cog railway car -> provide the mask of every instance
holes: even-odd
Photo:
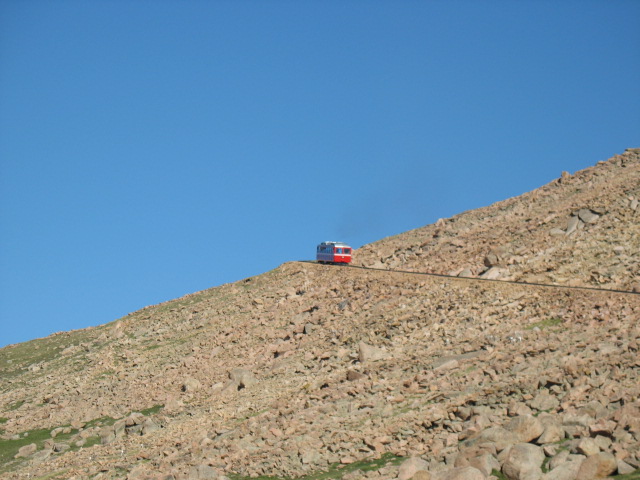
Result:
[[[323,242],[317,246],[316,259],[318,263],[343,264],[347,264],[351,262],[352,256],[352,249],[350,246],[340,242]]]

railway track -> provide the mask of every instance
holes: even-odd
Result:
[[[595,287],[573,286],[550,284],[531,282],[523,282],[510,280],[486,279],[475,277],[460,277],[451,275],[426,272],[419,272],[404,270],[376,268],[349,264],[320,264],[315,261],[307,260],[302,263],[311,263],[328,267],[349,268],[383,272],[387,272],[416,275],[460,280],[509,284],[528,286],[532,286],[561,289],[582,290],[605,292],[612,293],[630,295],[640,295],[640,292],[635,292],[627,290],[609,289]]]

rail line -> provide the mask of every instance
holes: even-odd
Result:
[[[476,277],[460,277],[452,275],[432,273],[428,272],[419,272],[404,270],[378,268],[347,264],[319,264],[317,261],[307,260],[300,262],[307,263],[311,263],[323,266],[345,268],[360,269],[365,270],[417,275],[462,280],[466,280],[484,282],[489,282],[529,286],[565,289],[594,291],[632,295],[640,295],[640,292],[636,292],[625,290],[598,288],[596,287],[572,286],[540,283],[534,282],[523,282],[511,280],[488,279]]]

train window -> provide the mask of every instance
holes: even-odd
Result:
[[[351,252],[349,248],[345,248],[344,251],[345,254],[350,254]]]
[[[342,248],[337,248],[336,250],[337,252],[335,253],[342,254]]]

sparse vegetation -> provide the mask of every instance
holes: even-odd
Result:
[[[617,479],[618,480],[640,480],[640,470],[635,470],[637,471],[627,474],[614,476],[613,478]]]
[[[33,480],[55,480],[57,479],[62,480],[66,480],[68,477],[68,473],[69,469],[65,469],[49,473],[43,476],[37,477]]]
[[[405,458],[388,453],[377,459],[365,459],[349,464],[341,464],[337,463],[330,466],[329,470],[296,477],[297,480],[337,480],[342,479],[347,474],[358,471],[366,472],[379,470],[386,466],[392,466],[399,465]],[[231,473],[228,475],[231,480],[259,480],[291,480],[291,477],[268,476],[251,477],[247,477]]]
[[[562,324],[563,320],[558,317],[552,317],[547,319],[536,322],[526,327],[527,330],[533,330],[534,328],[538,328],[541,330],[548,328],[554,327]]]
[[[12,461],[15,461],[13,457],[17,454],[21,447],[35,443],[38,448],[41,448],[45,440],[50,439],[51,437],[49,429],[38,429],[21,433],[9,439],[4,439],[0,438],[0,472],[6,471]]]
[[[506,476],[501,472],[497,470],[493,469],[491,473],[494,476],[499,480],[508,480]]]
[[[19,400],[7,406],[7,411],[13,411],[19,409],[25,402],[25,400]]]
[[[153,406],[146,409],[144,409],[139,412],[143,414],[143,415],[148,416],[154,415],[164,408],[164,406],[160,404],[158,404]]]
[[[100,443],[100,437],[97,435],[92,435],[85,438],[84,443],[80,446],[70,442],[80,431],[80,429],[72,428],[68,425],[56,428],[60,430],[53,438],[51,432],[55,429],[39,429],[22,432],[7,439],[0,439],[0,473],[11,471],[25,460],[13,458],[23,446],[35,444],[38,450],[42,450],[46,441],[49,440],[59,443],[65,443],[69,445],[69,451],[76,451],[82,448],[88,448]],[[101,417],[86,423],[81,430],[87,430],[91,428],[113,425],[118,420],[110,417]],[[162,409],[164,405],[155,405],[139,412],[146,416],[154,415]],[[51,477],[40,477],[43,478],[56,478],[55,476]],[[54,475],[59,475],[62,473],[57,473]]]

